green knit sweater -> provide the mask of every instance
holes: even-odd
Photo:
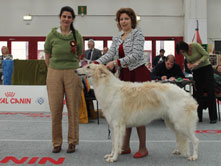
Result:
[[[54,69],[75,69],[79,67],[79,60],[78,56],[82,55],[83,51],[83,41],[81,36],[79,32],[76,29],[75,32],[77,41],[77,45],[75,48],[75,52],[74,54],[72,50],[71,52],[71,41],[74,41],[73,34],[73,33],[68,34],[70,35],[63,35],[56,30],[59,28],[53,28],[51,32],[47,35],[45,43],[44,48],[45,53],[52,55],[50,56],[49,67],[53,68]]]
[[[192,43],[191,45],[190,43],[190,50],[192,47],[192,51],[191,55],[189,55],[186,53],[184,53],[185,58],[186,56],[187,62],[192,63],[192,64],[201,59],[202,62],[194,69],[198,69],[202,67],[206,66],[210,64],[209,57],[208,53],[205,50],[200,44],[196,43]]]

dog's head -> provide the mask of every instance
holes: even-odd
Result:
[[[96,79],[104,77],[108,77],[106,76],[110,75],[110,73],[106,67],[102,64],[92,64],[94,63],[90,64],[87,65],[82,68],[78,68],[76,71],[78,75],[85,75],[89,77],[92,77]]]

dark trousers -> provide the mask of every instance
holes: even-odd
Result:
[[[194,97],[197,101],[199,105],[198,108],[198,116],[201,117],[202,117],[202,110],[208,107],[209,113],[209,117],[211,121],[216,120],[217,120],[217,110],[216,105],[215,90],[215,86],[213,74],[214,73],[213,69],[211,65],[210,65],[194,70],[193,71],[193,78],[195,86]]]

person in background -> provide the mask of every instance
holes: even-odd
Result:
[[[216,96],[221,97],[221,65],[218,65],[215,69],[214,75],[215,85],[215,90]]]
[[[217,114],[216,103],[215,94],[214,81],[214,77],[213,75],[214,71],[211,64],[209,60],[209,56],[207,52],[205,50],[200,44],[196,43],[187,44],[187,43],[183,41],[179,41],[176,45],[176,52],[179,54],[183,54],[187,60],[187,64],[188,68],[192,71],[193,75],[194,85],[195,90],[193,95],[196,99],[199,105],[197,110],[198,114],[199,122],[202,122],[202,112],[205,107],[205,98],[204,94],[206,93],[207,94],[206,101],[208,107],[209,113],[210,123],[216,123],[217,121]]]
[[[102,53],[102,55],[106,54],[108,51],[109,50],[108,47],[104,47]]]
[[[157,65],[153,70],[152,73],[152,79],[155,80],[166,80],[173,81],[178,78],[183,78],[185,77],[182,71],[182,70],[179,65],[175,63],[175,57],[172,55],[168,55],[164,61],[158,64]]]
[[[113,42],[108,52],[100,58],[93,63],[97,63],[106,64],[106,67],[111,70],[115,67],[119,72],[120,70],[119,76],[120,80],[124,81],[137,82],[141,82],[150,81],[150,74],[149,70],[145,67],[144,56],[144,37],[142,32],[140,28],[136,28],[137,25],[136,15],[132,8],[122,8],[117,11],[116,15],[116,19],[117,25],[120,31],[122,30],[122,34],[116,37],[113,37]],[[137,152],[132,156],[135,158],[139,158],[144,157],[148,155],[148,151],[146,147],[146,131],[145,126],[137,127],[137,131],[139,139],[139,148]],[[122,150],[123,150],[121,154],[127,154],[131,153],[130,144],[130,139],[132,128],[127,128]]]
[[[3,45],[1,49],[2,55],[0,55],[0,86],[2,84],[3,76],[3,60],[12,60],[13,58],[13,57],[10,53],[9,55],[9,51],[8,47],[4,46]]]
[[[162,62],[167,58],[164,56],[165,50],[164,49],[160,49],[160,54],[154,57],[153,59],[152,66],[153,68],[158,64],[161,62]]]
[[[45,43],[45,62],[48,67],[47,80],[47,88],[52,120],[52,133],[53,153],[59,153],[61,150],[63,140],[62,137],[62,118],[64,98],[65,97],[68,113],[68,145],[67,153],[72,153],[75,151],[75,147],[79,142],[79,135],[78,110],[80,103],[81,97],[82,83],[81,78],[77,75],[75,71],[79,66],[79,59],[82,54],[83,50],[83,40],[79,32],[74,28],[73,23],[75,19],[75,14],[73,8],[66,6],[62,7],[59,15],[60,21],[60,26],[52,29],[52,31],[47,35]]]
[[[93,39],[89,39],[88,44],[88,50],[85,51],[84,55],[84,59],[86,59],[90,62],[91,62],[100,58],[102,55],[101,51],[99,49],[93,48],[95,47],[95,43]]]
[[[151,72],[152,72],[152,68],[153,69],[151,64],[152,63],[148,62],[146,64],[147,69]]]

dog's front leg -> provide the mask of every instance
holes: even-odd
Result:
[[[115,124],[113,126],[113,131],[112,142],[113,140],[112,145],[112,152],[110,156],[111,157],[109,157],[105,160],[108,162],[113,162],[117,161],[118,156],[119,138],[120,136],[119,127],[120,129],[119,125]]]
[[[104,157],[105,159],[113,157],[114,151],[114,137],[115,139],[114,134],[114,130],[112,126],[112,150],[110,154],[106,154]]]

